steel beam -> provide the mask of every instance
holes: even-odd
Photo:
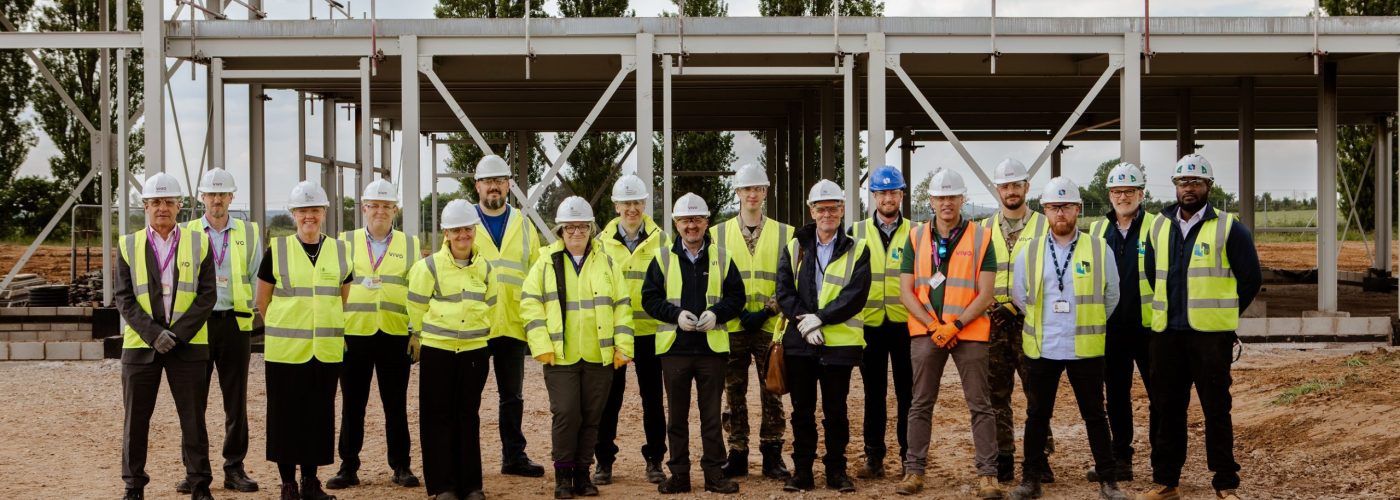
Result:
[[[1061,127],[1029,169],[1028,174],[1032,178],[1050,155],[1056,151],[1065,137],[1078,121],[1088,107],[1099,94],[1108,81],[1122,66],[1122,56],[1112,55],[1110,65],[1103,73],[1076,108]]]
[[[1256,229],[1255,216],[1255,191],[1256,181],[1255,148],[1256,144],[1255,129],[1255,82],[1253,77],[1244,77],[1240,81],[1238,148],[1239,167],[1240,205],[1238,210],[1241,222],[1252,232]]]
[[[27,32],[11,31],[9,32],[0,32],[0,50],[29,49],[135,49],[143,47],[143,33],[131,32],[103,31],[81,32]]]
[[[602,111],[626,77],[636,66],[635,58],[624,55],[622,66],[599,100],[572,136],[551,167],[541,178],[539,188],[530,193],[526,201],[526,206],[534,206],[545,191],[542,187],[552,182],[581,140],[591,127],[593,122]]]
[[[888,57],[888,67],[897,75],[925,112],[934,122],[943,136],[963,159],[971,170],[981,182],[984,188],[996,198],[997,194],[992,181],[964,146],[953,131],[933,107],[906,72],[901,67],[898,53]],[[883,148],[877,147],[866,148],[872,151],[879,150],[883,157]],[[878,144],[884,144],[883,138]]]
[[[1318,88],[1318,135],[1317,144],[1318,166],[1318,219],[1317,223],[1318,303],[1317,310],[1325,314],[1337,312],[1338,296],[1338,270],[1335,264],[1338,253],[1337,206],[1338,202],[1337,193],[1337,63],[1329,61],[1322,64]]]
[[[654,69],[655,65],[653,52],[654,42],[654,35],[647,33],[641,33],[636,36],[635,100],[636,131],[634,144],[637,148],[636,175],[640,177],[649,190],[654,189],[654,166],[653,147],[654,121]],[[654,203],[655,196],[650,196],[645,199],[644,212],[655,219],[658,215],[655,210]]]
[[[405,202],[402,213],[404,232],[408,235],[421,236],[420,223],[420,184],[421,180],[419,167],[420,143],[419,105],[420,105],[418,70],[418,37],[414,35],[399,36],[399,46],[402,53],[400,60],[400,83],[403,95],[402,114],[402,134],[400,159],[402,167],[400,179]],[[430,233],[438,228],[429,228]]]

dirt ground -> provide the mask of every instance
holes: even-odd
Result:
[[[1400,498],[1400,424],[1400,352],[1366,351],[1249,345],[1234,372],[1236,454],[1242,467],[1244,498]],[[120,468],[121,429],[120,364],[112,359],[104,362],[0,362],[0,394],[6,395],[0,415],[0,495],[5,498],[59,498],[118,495],[121,491]],[[927,498],[970,498],[974,472],[968,417],[951,365],[943,380],[942,399],[935,412],[935,431]],[[1053,423],[1059,451],[1050,459],[1060,481],[1046,487],[1046,498],[1079,499],[1095,497],[1095,487],[1082,479],[1092,460],[1068,384],[1063,382]],[[178,498],[172,487],[183,475],[179,457],[177,420],[168,393],[163,392],[153,422],[147,494],[152,498]],[[601,488],[605,497],[655,498],[656,488],[642,479],[644,465],[636,451],[643,438],[633,379],[622,414],[615,484]],[[371,398],[360,487],[336,492],[340,498],[422,498],[425,490],[394,487],[383,458],[385,447],[377,397]],[[264,486],[262,492],[243,494],[216,488],[217,497],[249,499],[276,498],[276,468],[264,459],[265,384],[262,357],[254,355],[250,385],[251,447],[247,469]],[[493,498],[541,498],[552,493],[552,477],[533,479],[500,476],[495,403],[482,407],[485,492]],[[549,416],[539,364],[527,364],[526,431],[530,441],[528,451],[537,462],[549,463]],[[1210,495],[1199,407],[1193,404],[1190,421],[1190,456],[1181,484],[1189,499]],[[1136,492],[1149,487],[1146,399],[1140,384],[1135,389],[1137,428],[1137,481],[1125,486]],[[860,376],[856,374],[849,400],[854,439],[847,451],[853,469],[862,460]],[[778,482],[752,476],[741,481],[740,498],[787,498]],[[854,498],[893,498],[896,478],[859,482]],[[218,389],[209,399],[209,442],[220,443],[223,435]],[[1321,380],[1318,391],[1286,404],[1275,402],[1287,390]],[[415,468],[421,475],[417,422],[417,397],[409,397]],[[698,488],[698,416],[691,410],[692,460]],[[219,446],[212,446],[216,485],[221,484]],[[889,446],[895,450],[892,396],[885,398],[891,410]],[[1023,424],[1024,402],[1017,391],[1018,435]],[[802,497],[838,497],[833,491],[815,490]],[[494,383],[488,383],[482,400],[496,401]],[[322,480],[334,474],[335,465],[322,468]],[[409,391],[416,395],[417,369]],[[886,465],[899,470],[894,457]]]
[[[1262,266],[1268,268],[1295,270],[1313,269],[1317,267],[1316,256],[1316,245],[1312,242],[1271,242],[1256,244]],[[1336,265],[1339,270],[1344,271],[1364,272],[1372,266],[1370,254],[1374,249],[1374,243],[1368,245],[1358,241],[1348,241],[1342,243]],[[1392,263],[1400,262],[1400,242],[1392,243]]]
[[[52,283],[70,283],[70,260],[72,252],[68,246],[41,245],[26,264],[22,272],[39,274]],[[27,245],[7,244],[0,244],[0,272],[7,272],[26,250]],[[90,257],[82,248],[78,248],[78,264],[79,274],[90,267],[94,269],[101,269],[101,248],[92,249]]]

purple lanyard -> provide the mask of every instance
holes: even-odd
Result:
[[[377,272],[377,270],[385,256],[389,253],[389,247],[392,242],[392,230],[389,234],[385,244],[386,247],[385,252],[376,259],[373,253],[373,239],[368,230],[366,228],[367,249],[372,265],[372,271]]]
[[[173,240],[170,245],[165,257],[162,259],[158,251],[155,252],[159,271],[163,277],[166,270],[173,261],[180,239],[179,228],[174,228]],[[148,240],[154,240],[157,236],[153,229],[148,228]]]
[[[940,251],[946,240],[951,246],[951,242],[958,237],[964,226],[960,226],[952,231],[948,238],[945,239],[937,235],[936,227],[930,228],[935,232],[933,233],[935,247],[933,253],[933,263],[935,272],[937,272],[941,266],[941,262]]]
[[[230,238],[230,229],[226,228],[223,232],[222,247],[214,247],[213,252],[216,262],[216,266],[221,268],[224,261],[228,254],[228,249]],[[213,229],[212,227],[206,227],[206,232],[207,232]],[[218,250],[221,248],[223,249],[223,254]],[[212,244],[213,237],[211,237],[210,239]]]

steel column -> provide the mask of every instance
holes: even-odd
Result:
[[[662,227],[665,235],[673,235],[672,207],[673,193],[672,144],[672,74],[673,56],[665,53],[662,57],[663,103],[663,201],[662,211],[663,215]]]
[[[144,148],[146,177],[165,170],[164,159],[164,109],[163,100],[165,85],[165,51],[163,5],[163,0],[143,0],[143,25],[142,38],[143,60],[143,84],[145,99]]]
[[[265,141],[265,100],[263,94],[263,85],[248,85],[249,117],[249,192],[250,214],[252,220],[260,224],[264,232],[267,230],[266,217],[266,189],[265,172],[266,168]]]
[[[779,146],[778,132],[775,128],[765,131],[763,139],[765,144],[764,152],[766,160],[766,175],[770,182],[766,195],[765,209],[767,218],[779,219],[777,195],[781,187],[780,183],[782,179],[777,175],[779,158],[778,150]]]
[[[887,141],[886,136],[886,64],[885,35],[881,33],[870,33],[866,35],[869,53],[867,71],[867,105],[865,109],[867,114],[867,138],[868,166],[886,165],[884,145]]]
[[[785,193],[788,198],[788,218],[787,223],[794,226],[802,226],[806,216],[802,209],[807,187],[804,183],[802,177],[802,148],[803,136],[801,119],[802,111],[801,102],[789,103],[787,135],[787,152]]]
[[[907,186],[901,209],[905,217],[912,217],[912,206],[913,198],[917,195],[913,190],[915,183],[912,175],[912,155],[915,148],[916,147],[911,139],[912,134],[910,129],[906,128],[899,131],[900,138],[899,143],[901,158],[901,172],[906,182]],[[873,195],[871,206],[873,207]]]
[[[1338,270],[1335,264],[1338,253],[1337,206],[1337,62],[1326,62],[1322,65],[1318,89],[1318,136],[1317,140],[1318,170],[1318,195],[1317,199],[1318,213],[1317,249],[1318,277],[1318,312],[1331,313],[1337,311],[1338,297]]]
[[[1192,91],[1189,87],[1177,90],[1177,104],[1176,117],[1177,121],[1176,156],[1179,158],[1195,152],[1195,140],[1191,114],[1192,102],[1191,104]]]
[[[1125,33],[1124,38],[1124,55],[1120,91],[1120,161],[1141,165],[1141,114],[1142,110],[1141,99],[1141,76],[1142,33]]]
[[[654,35],[646,32],[636,35],[635,104],[636,125],[635,140],[637,157],[635,174],[640,177],[649,190],[654,190],[654,167],[653,146],[654,124]],[[645,199],[644,213],[656,218],[654,203],[655,196],[650,196]],[[669,66],[664,70],[669,73]]]
[[[102,261],[101,272],[103,278],[102,295],[102,304],[109,307],[112,302],[112,275],[115,264],[112,248],[113,237],[110,210],[111,206],[113,165],[112,164],[111,124],[112,120],[111,103],[110,49],[100,49],[99,91],[100,135],[96,140],[97,152],[95,156],[100,159],[92,168],[102,168],[100,187],[100,205],[99,216],[101,216]],[[111,30],[108,16],[110,0],[103,0],[100,4],[100,29],[104,31]]]
[[[835,104],[833,100],[833,90],[830,84],[823,84],[819,90],[820,110],[820,176],[824,179],[835,179],[834,163],[835,157],[835,132],[836,128],[835,119]],[[852,177],[845,177],[848,191],[858,189],[858,185],[853,185]]]
[[[369,58],[361,58],[359,62],[360,74],[360,82],[359,125],[356,136],[357,140],[357,161],[359,165],[358,185],[356,192],[358,196],[374,178],[373,171],[373,141],[371,90],[371,62]],[[361,213],[357,206],[356,214]]]
[[[225,138],[224,113],[223,58],[213,58],[210,62],[210,81],[209,85],[210,131],[210,169],[217,168],[225,168]],[[196,191],[191,187],[192,194]],[[205,175],[201,172],[199,178]]]
[[[403,231],[408,235],[421,235],[419,218],[420,214],[420,184],[421,180],[419,167],[420,147],[420,96],[418,74],[418,39],[416,35],[404,35],[399,38],[401,57],[401,100],[402,132],[400,161],[402,166],[400,179],[405,203],[403,209]]]
[[[856,105],[854,82],[854,54],[844,54],[842,62],[844,70],[842,82],[843,124],[843,146],[844,150],[843,161],[844,176],[848,185],[853,186],[847,189],[846,198],[846,226],[852,226],[857,219],[859,185],[856,166],[857,162],[857,133],[856,126],[858,122],[854,106]]]
[[[306,120],[307,100],[305,92],[297,91],[298,107],[297,121],[298,131],[298,152],[297,156],[298,174],[298,181],[304,181],[307,179],[306,172]]]
[[[1253,77],[1243,77],[1240,83],[1239,108],[1239,133],[1238,145],[1240,194],[1238,212],[1241,220],[1252,233],[1256,230],[1255,215],[1256,172],[1255,157],[1256,142],[1255,131],[1255,82]]]
[[[1063,152],[1067,147],[1059,145],[1056,145],[1051,153],[1051,178],[1062,176],[1062,159]]]
[[[1372,268],[1388,276],[1391,262],[1391,239],[1392,233],[1390,211],[1393,179],[1390,164],[1390,152],[1387,146],[1390,133],[1388,129],[1388,116],[1378,116],[1375,122],[1375,134],[1374,189],[1374,214],[1376,258]]]
[[[343,196],[341,183],[337,182],[339,178],[340,169],[336,164],[338,157],[337,153],[336,114],[336,100],[324,97],[321,102],[323,111],[322,120],[322,157],[327,161],[320,166],[321,179],[320,183],[330,199],[331,203],[326,218],[327,234],[334,235],[340,232],[343,226],[343,210],[342,200]]]

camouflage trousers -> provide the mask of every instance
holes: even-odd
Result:
[[[727,361],[725,385],[726,405],[722,417],[723,427],[727,437],[728,449],[735,451],[748,451],[750,429],[748,408],[746,401],[750,376],[750,364],[755,365],[757,374],[756,382],[760,389],[761,412],[760,443],[781,443],[786,429],[784,408],[781,398],[767,390],[763,383],[767,372],[768,364],[767,354],[772,337],[766,332],[729,332],[730,353]]]
[[[1024,317],[1020,316],[1012,318],[1008,315],[993,315],[989,341],[989,367],[988,378],[989,392],[988,396],[995,415],[997,445],[999,455],[1014,455],[1016,450],[1015,427],[1011,402],[1016,377],[1020,376],[1024,385],[1027,371],[1023,361],[1022,332]],[[1048,434],[1046,449],[1046,456],[1054,453],[1053,434]]]

